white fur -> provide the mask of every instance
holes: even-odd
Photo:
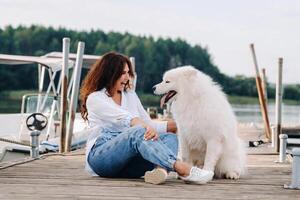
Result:
[[[215,172],[215,177],[220,177],[224,176],[231,179],[237,179],[245,173],[245,152],[242,141],[238,138],[237,129],[237,121],[230,105],[221,89],[210,77],[190,66],[186,66],[173,69],[168,71],[164,74],[162,82],[156,85],[154,93],[159,94],[164,94],[173,89],[178,93],[171,99],[172,103],[171,109],[178,128],[178,135],[181,154],[183,160],[207,170],[211,170]]]

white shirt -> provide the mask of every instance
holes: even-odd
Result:
[[[86,153],[86,170],[92,175],[97,176],[97,174],[92,170],[87,161],[87,158],[91,149],[99,135],[101,134],[101,128],[105,128],[114,131],[123,131],[130,127],[130,123],[133,118],[138,117],[142,119],[146,123],[151,126],[159,133],[167,132],[167,121],[153,121],[149,116],[143,107],[138,97],[134,91],[122,92],[121,105],[116,104],[114,100],[105,93],[106,89],[102,89],[102,90],[91,93],[87,98],[86,105],[88,113],[88,121],[90,129],[94,129],[87,142]]]

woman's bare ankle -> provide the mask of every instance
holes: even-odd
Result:
[[[187,163],[180,161],[176,161],[174,164],[174,168],[175,170],[179,175],[184,177],[189,175],[190,171],[192,166]]]

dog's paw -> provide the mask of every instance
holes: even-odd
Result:
[[[235,180],[239,179],[240,176],[239,173],[232,171],[231,172],[227,172],[225,175],[226,179],[231,179]]]

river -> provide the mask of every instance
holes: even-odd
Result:
[[[234,104],[232,106],[235,113],[237,117],[237,119],[240,123],[259,124],[263,123],[262,117],[260,111],[260,107],[261,106],[257,105]],[[16,114],[8,114],[0,114],[0,136],[15,135],[19,132],[20,128],[21,118],[16,116]],[[300,125],[300,105],[286,105],[284,104],[282,108],[282,124],[287,125]],[[275,104],[269,104],[268,109],[269,119],[271,124],[275,124]]]

